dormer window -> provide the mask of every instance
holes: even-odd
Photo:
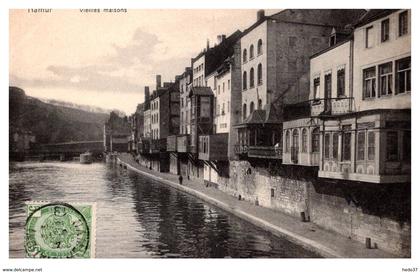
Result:
[[[330,37],[329,42],[329,46],[334,46],[336,43],[336,35],[334,34],[333,33]]]
[[[366,28],[365,46],[366,48],[370,48],[373,47],[373,39],[374,41],[373,32],[373,26],[370,26]]]

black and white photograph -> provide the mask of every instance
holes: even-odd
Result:
[[[416,209],[412,195],[411,33],[415,31],[410,7],[386,9],[313,7],[284,8],[279,1],[274,8],[244,8],[237,4],[235,8],[167,8],[138,8],[97,5],[84,8],[59,8],[14,6],[7,8],[8,42],[5,46],[8,56],[8,70],[1,70],[9,91],[2,102],[8,150],[4,152],[4,189],[1,219],[5,226],[0,269],[11,272],[82,271],[157,271],[168,270],[193,271],[279,269],[291,271],[350,271],[354,262],[354,270],[416,272],[418,268],[412,225]],[[146,258],[155,260],[140,269]],[[174,259],[162,267],[162,259]]]

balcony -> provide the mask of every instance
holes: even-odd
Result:
[[[220,133],[222,134],[203,135],[199,136],[199,148],[198,159],[208,161],[227,160],[229,158],[227,157],[228,151],[228,133]]]
[[[353,111],[353,107],[354,99],[353,97],[343,97],[341,98],[323,98],[315,99],[310,101],[311,107],[311,116],[328,115],[338,115],[348,113]]]
[[[165,138],[161,139],[156,139],[151,141],[150,146],[150,152],[151,154],[155,154],[163,152],[167,151],[166,150],[166,145],[167,143]]]
[[[248,157],[262,158],[267,159],[282,159],[282,151],[280,147],[268,146],[249,146],[248,151]]]
[[[177,141],[176,148],[177,152],[181,153],[185,153],[189,152],[190,136],[191,135],[178,135],[176,139]]]
[[[138,152],[141,154],[149,154],[150,152],[150,139],[148,138],[141,138],[138,143]]]
[[[170,152],[177,152],[177,137],[176,135],[172,135],[167,137],[167,151]]]

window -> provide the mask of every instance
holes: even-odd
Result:
[[[375,160],[375,132],[373,131],[369,131],[368,134],[368,160]]]
[[[335,35],[331,35],[329,41],[329,46],[332,46],[336,44],[336,35],[334,34]]]
[[[345,125],[347,126],[343,126],[343,137],[342,141],[343,145],[342,152],[343,150],[343,161],[350,161],[351,159],[351,125]]]
[[[387,161],[398,161],[398,132],[396,131],[388,131],[387,134],[387,145],[386,143],[387,150],[386,155]]]
[[[263,40],[259,39],[257,45],[257,53],[258,55],[262,54],[262,41]]]
[[[318,77],[314,79],[314,99],[319,99],[320,97],[320,78]]]
[[[365,158],[365,131],[359,131],[357,135],[357,159],[360,160],[364,160]]]
[[[217,107],[217,116],[221,115],[220,114],[220,104],[218,104]]]
[[[339,134],[337,133],[333,133],[333,140],[332,145],[333,143],[332,149],[333,147],[332,154],[333,159],[338,159],[338,148],[339,138]]]
[[[364,98],[374,98],[376,95],[376,67],[372,67],[363,70],[363,77],[364,83],[363,81]]]
[[[258,108],[259,110],[262,109],[262,100],[260,99],[258,99]]]
[[[249,78],[250,82],[250,88],[253,88],[254,86],[254,68],[251,68],[250,71],[250,80]]]
[[[222,106],[222,115],[225,115],[225,103],[223,103]]]
[[[261,85],[263,83],[262,76],[262,64],[260,64],[262,63],[258,64],[257,71],[257,81],[258,85]]]
[[[231,83],[230,79],[228,80],[227,89],[230,90],[230,87]]]
[[[249,54],[249,58],[252,59],[254,58],[254,47],[252,43],[250,46],[249,52],[250,50]]]
[[[304,128],[302,131],[302,152],[305,153],[307,152],[307,146],[308,140],[307,129]]]
[[[388,19],[381,21],[381,42],[384,42],[389,40],[389,19]]]
[[[244,63],[247,62],[247,51],[245,48],[243,51],[243,61]]]
[[[230,101],[227,101],[227,112],[230,112]]]
[[[243,81],[242,79],[243,90],[246,90],[247,88],[247,74],[245,70],[243,73]]]
[[[254,102],[251,102],[250,105],[250,114],[252,114],[254,110]]]
[[[406,92],[411,91],[411,57],[407,57],[396,61],[396,93],[402,93]]]
[[[345,95],[345,70],[344,68],[337,70],[337,96],[340,97]]]
[[[402,36],[408,33],[408,13],[409,12],[405,11],[399,14],[399,36]]]
[[[222,87],[223,94],[225,91],[225,82],[223,82]]]
[[[299,143],[299,133],[298,129],[294,129],[293,132],[292,137],[291,160],[296,163],[298,161]]]
[[[218,92],[216,93],[220,94],[220,85],[218,85]]]
[[[383,64],[379,66],[379,83],[380,95],[385,95],[392,94],[392,62],[388,62],[390,63]]]
[[[371,26],[366,28],[366,34],[365,47],[367,48],[371,48],[373,45],[374,36],[373,35],[373,26]]]
[[[326,100],[324,106],[324,111],[326,112],[330,112],[332,107],[331,106],[331,98],[330,100],[332,93],[332,78],[331,73],[324,75],[324,97]]]
[[[247,119],[246,118],[247,112],[247,108],[246,104],[243,104],[243,113],[242,111],[243,115],[243,120]]]
[[[404,131],[403,134],[403,161],[411,161],[411,131]]]
[[[326,159],[329,159],[330,157],[330,133],[325,133],[324,146],[324,155]]]
[[[317,153],[319,152],[319,128],[316,128],[312,130],[312,136],[311,134],[312,142],[312,152]]]
[[[286,144],[285,148],[285,152],[288,153],[290,152],[290,134],[288,129],[286,132],[285,146]]]

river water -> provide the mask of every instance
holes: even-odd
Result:
[[[106,164],[98,163],[83,165],[76,162],[52,162],[36,163],[27,162],[10,165],[9,173],[9,251],[12,258],[25,256],[24,249],[25,201],[96,202],[96,258],[119,258],[186,257],[202,258],[245,257],[300,258],[319,256],[292,243],[263,231],[244,221],[202,201],[145,177]]]

